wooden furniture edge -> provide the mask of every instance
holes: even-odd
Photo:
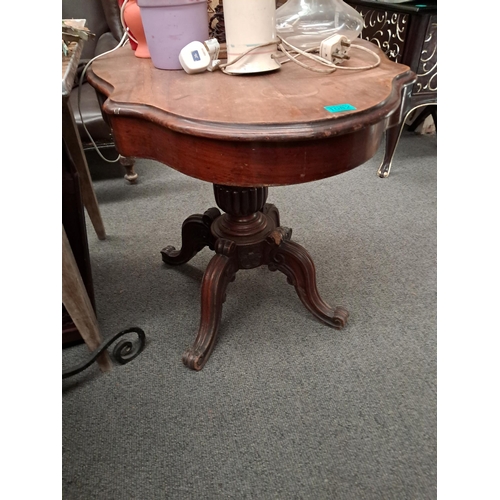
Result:
[[[240,141],[282,141],[316,139],[337,135],[341,135],[356,131],[361,127],[369,126],[389,117],[398,110],[397,102],[401,99],[401,93],[404,87],[413,84],[417,76],[407,66],[407,71],[396,75],[392,82],[391,92],[386,100],[371,108],[340,117],[338,121],[334,118],[296,124],[252,124],[233,123],[229,124],[199,120],[187,119],[149,105],[141,104],[130,105],[113,100],[113,86],[96,75],[90,67],[87,78],[96,89],[106,97],[103,106],[103,111],[109,115],[119,115],[143,120],[147,120],[176,132],[207,138]]]

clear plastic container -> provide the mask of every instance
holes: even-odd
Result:
[[[306,49],[319,47],[321,41],[335,34],[340,34],[345,36],[350,40],[357,38],[361,32],[364,22],[361,14],[341,0],[289,0],[276,10],[276,29],[279,36],[292,45],[301,49]]]

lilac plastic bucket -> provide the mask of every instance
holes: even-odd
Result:
[[[157,68],[171,70],[182,69],[179,59],[179,54],[182,48],[192,41],[206,41],[209,36],[207,0],[137,0],[140,10],[148,47],[153,65]]]

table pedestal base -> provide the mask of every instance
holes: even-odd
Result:
[[[291,229],[280,226],[279,211],[274,205],[266,203],[268,187],[248,188],[214,185],[214,192],[217,205],[226,213],[222,215],[218,208],[211,208],[203,214],[192,215],[185,220],[182,227],[182,245],[180,251],[169,245],[161,251],[163,261],[170,265],[178,265],[186,263],[198,252],[206,246],[215,252],[204,273],[201,290],[201,311],[200,326],[194,343],[183,355],[183,363],[193,370],[201,370],[208,359],[215,344],[228,284],[235,279],[236,272],[241,269],[250,269],[265,265],[272,271],[279,270],[287,276],[288,282],[294,286],[301,301],[310,312],[327,325],[340,329],[345,326],[348,316],[347,310],[339,306],[333,309],[322,300],[317,290],[314,264],[308,252],[300,245],[291,240]]]

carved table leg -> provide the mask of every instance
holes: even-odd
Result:
[[[377,172],[377,175],[382,178],[385,178],[389,176],[390,171],[392,164],[392,162],[399,139],[403,130],[406,120],[404,120],[399,126],[395,126],[390,128],[386,130],[385,135],[385,148],[384,157],[380,166]]]
[[[137,182],[138,176],[134,169],[135,159],[131,157],[125,157],[121,155],[119,157],[119,163],[126,169],[126,173],[124,177],[130,184],[134,184]]]
[[[206,245],[217,253],[210,262],[203,276],[201,291],[201,312],[200,325],[194,343],[183,355],[183,363],[193,370],[201,370],[209,358],[216,342],[227,287],[239,269],[251,269],[266,265],[272,270],[281,270],[294,285],[303,304],[320,320],[335,328],[342,328],[346,324],[348,313],[342,306],[332,309],[320,298],[316,285],[315,269],[312,259],[303,247],[291,241],[291,229],[280,226],[279,210],[273,205],[266,203],[268,187],[241,187],[214,185],[215,202],[225,212],[222,216],[217,208],[212,208],[203,215],[193,215],[184,221],[182,229],[182,246],[180,252],[169,246],[162,251],[164,263],[176,265],[185,263]]]
[[[192,215],[185,220],[182,226],[182,245],[180,250],[176,250],[174,246],[167,246],[161,252],[163,261],[170,265],[180,265],[187,262],[206,246],[213,249],[215,240],[212,236],[210,230],[211,225],[214,220],[221,215],[220,211],[216,208],[211,208],[202,215],[198,214]]]
[[[387,178],[390,172],[395,151],[407,120],[410,114],[415,110],[421,107],[429,106],[429,114],[432,114],[431,106],[438,106],[434,103],[428,103],[426,104],[421,104],[413,107],[408,111],[399,125],[387,129],[385,135],[385,150],[384,157],[377,172],[377,175],[382,178]],[[408,128],[412,131],[413,124]],[[437,115],[434,122],[437,123]]]
[[[279,270],[287,276],[288,282],[294,286],[300,299],[307,309],[315,316],[323,322],[335,328],[340,329],[344,327],[347,321],[348,315],[348,311],[342,307],[336,307],[334,310],[322,300],[317,289],[314,264],[308,252],[300,245],[284,238],[280,243],[277,249],[272,255],[271,260],[268,266],[271,271]]]
[[[201,370],[208,359],[215,344],[222,313],[222,305],[225,300],[225,293],[229,282],[234,280],[238,267],[235,243],[221,238],[217,240],[215,247],[216,255],[211,259],[203,276],[201,294],[201,314],[199,330],[193,345],[183,354],[183,361],[185,365],[194,370]]]

